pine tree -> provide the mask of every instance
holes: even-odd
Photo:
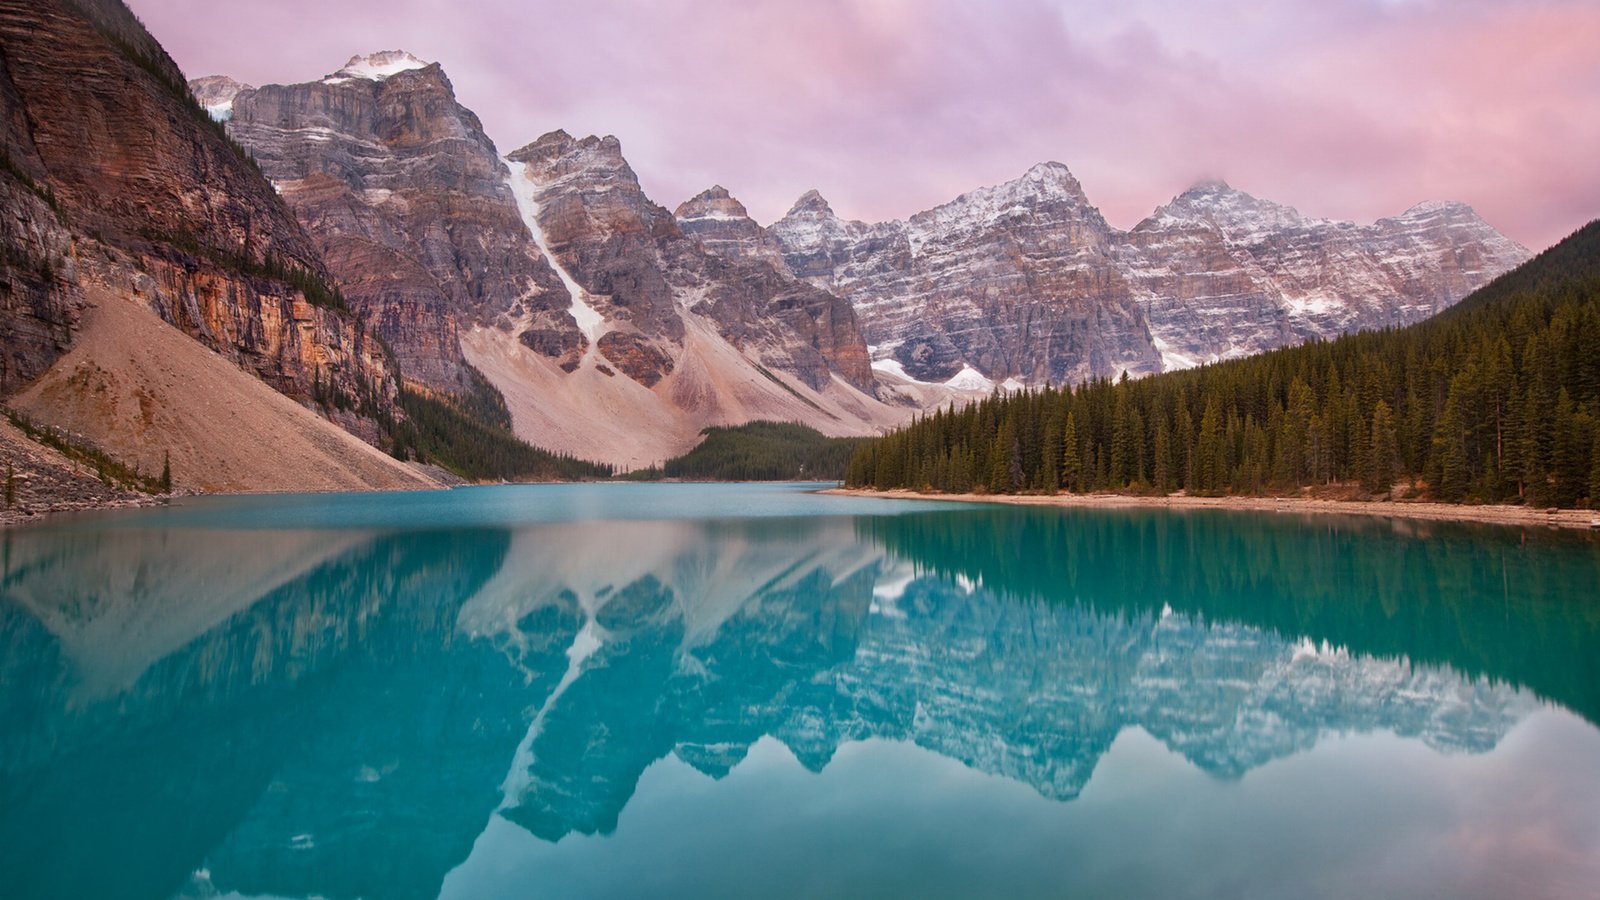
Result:
[[[1061,484],[1067,491],[1082,491],[1083,466],[1080,451],[1080,444],[1076,422],[1075,413],[1069,412],[1066,421],[1063,439],[1063,454],[1061,470]]]
[[[1385,401],[1379,400],[1373,409],[1366,463],[1367,469],[1363,481],[1369,492],[1388,494],[1392,489],[1395,479],[1395,466],[1398,455],[1398,444],[1395,418],[1391,409]]]
[[[1444,408],[1435,427],[1432,456],[1435,460],[1434,489],[1440,498],[1448,502],[1459,502],[1465,495],[1469,479],[1468,459],[1465,438],[1466,427],[1460,387],[1463,382],[1459,376],[1452,383]]]
[[[1170,433],[1164,417],[1158,417],[1155,428],[1154,443],[1154,486],[1162,494],[1170,493],[1174,487],[1174,473]]]
[[[164,494],[170,494],[172,489],[172,478],[170,460],[170,451],[166,451],[164,455],[164,462],[162,472],[160,478],[160,492]]]
[[[1596,424],[1591,455],[1591,463],[1588,481],[1588,491],[1589,505],[1591,509],[1600,509],[1600,423]]]
[[[1195,492],[1205,495],[1219,493],[1224,486],[1226,464],[1223,453],[1220,410],[1217,399],[1214,395],[1208,401],[1202,416],[1196,447]]]

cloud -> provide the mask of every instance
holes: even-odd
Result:
[[[253,82],[310,80],[336,68],[352,53],[399,46],[443,63],[459,94],[506,152],[553,128],[618,135],[648,191],[668,207],[716,181],[731,187],[760,220],[776,219],[804,189],[819,187],[842,215],[871,219],[905,216],[983,184],[1007,180],[1046,158],[1068,163],[1111,221],[1126,228],[1202,176],[1214,176],[1311,214],[1371,221],[1425,199],[1464,199],[1512,237],[1541,248],[1600,213],[1600,118],[1591,113],[1600,83],[1600,10],[1582,0],[1316,0],[1186,2],[1182,0],[1010,0],[978,4],[953,0],[702,0],[448,3],[431,0],[246,3],[233,0],[132,0],[136,10],[190,75],[223,72]]]

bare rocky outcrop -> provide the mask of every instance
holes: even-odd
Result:
[[[213,119],[223,121],[231,117],[233,100],[243,91],[253,90],[253,86],[240,82],[226,76],[208,76],[189,82],[189,87],[195,98]]]

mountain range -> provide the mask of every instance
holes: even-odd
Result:
[[[845,222],[813,190],[780,220],[763,228],[725,188],[713,187],[670,211],[647,196],[615,137],[574,137],[558,130],[504,153],[457,98],[442,67],[399,50],[360,55],[316,82],[253,87],[221,75],[189,81],[118,0],[0,4],[8,68],[0,92],[8,152],[0,186],[17,215],[0,225],[6,288],[0,306],[0,387],[12,408],[150,473],[169,459],[178,485],[208,489],[423,485],[445,474],[385,457],[380,448],[412,459],[395,438],[406,390],[481,411],[535,446],[631,470],[687,451],[706,427],[766,419],[801,421],[829,435],[874,435],[925,410],[1011,388],[1163,372],[1358,329],[1406,324],[1447,306],[1529,255],[1460,204],[1424,204],[1369,226],[1315,219],[1214,182],[1196,186],[1126,233],[1107,224],[1065,165],[1048,162],[1001,186],[980,189],[899,222]],[[197,345],[140,354],[120,334],[160,346],[173,327]],[[196,386],[232,382],[222,414],[238,426],[216,429],[221,401]]]

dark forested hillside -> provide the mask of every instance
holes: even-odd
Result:
[[[1259,494],[1335,484],[1383,495],[1398,488],[1453,502],[1522,502],[1542,506],[1600,506],[1600,225],[1598,220],[1434,318],[1411,327],[1352,335],[1141,380],[1093,381],[1074,388],[997,396],[957,411],[940,411],[856,451],[846,478],[851,485],[1002,493],[1061,490]]]
[[[501,395],[474,369],[466,367],[469,389],[461,394],[436,394],[414,387],[401,388],[398,400],[407,417],[393,427],[393,454],[398,458],[437,464],[468,480],[580,480],[611,477],[612,466],[582,460],[529,445],[511,432],[511,418]]]
[[[728,481],[842,480],[853,453],[867,441],[863,438],[830,438],[809,427],[794,423],[756,421],[739,426],[706,428],[703,432],[704,440],[688,453],[667,461],[662,468],[641,471],[633,477],[644,479],[660,477]]]

